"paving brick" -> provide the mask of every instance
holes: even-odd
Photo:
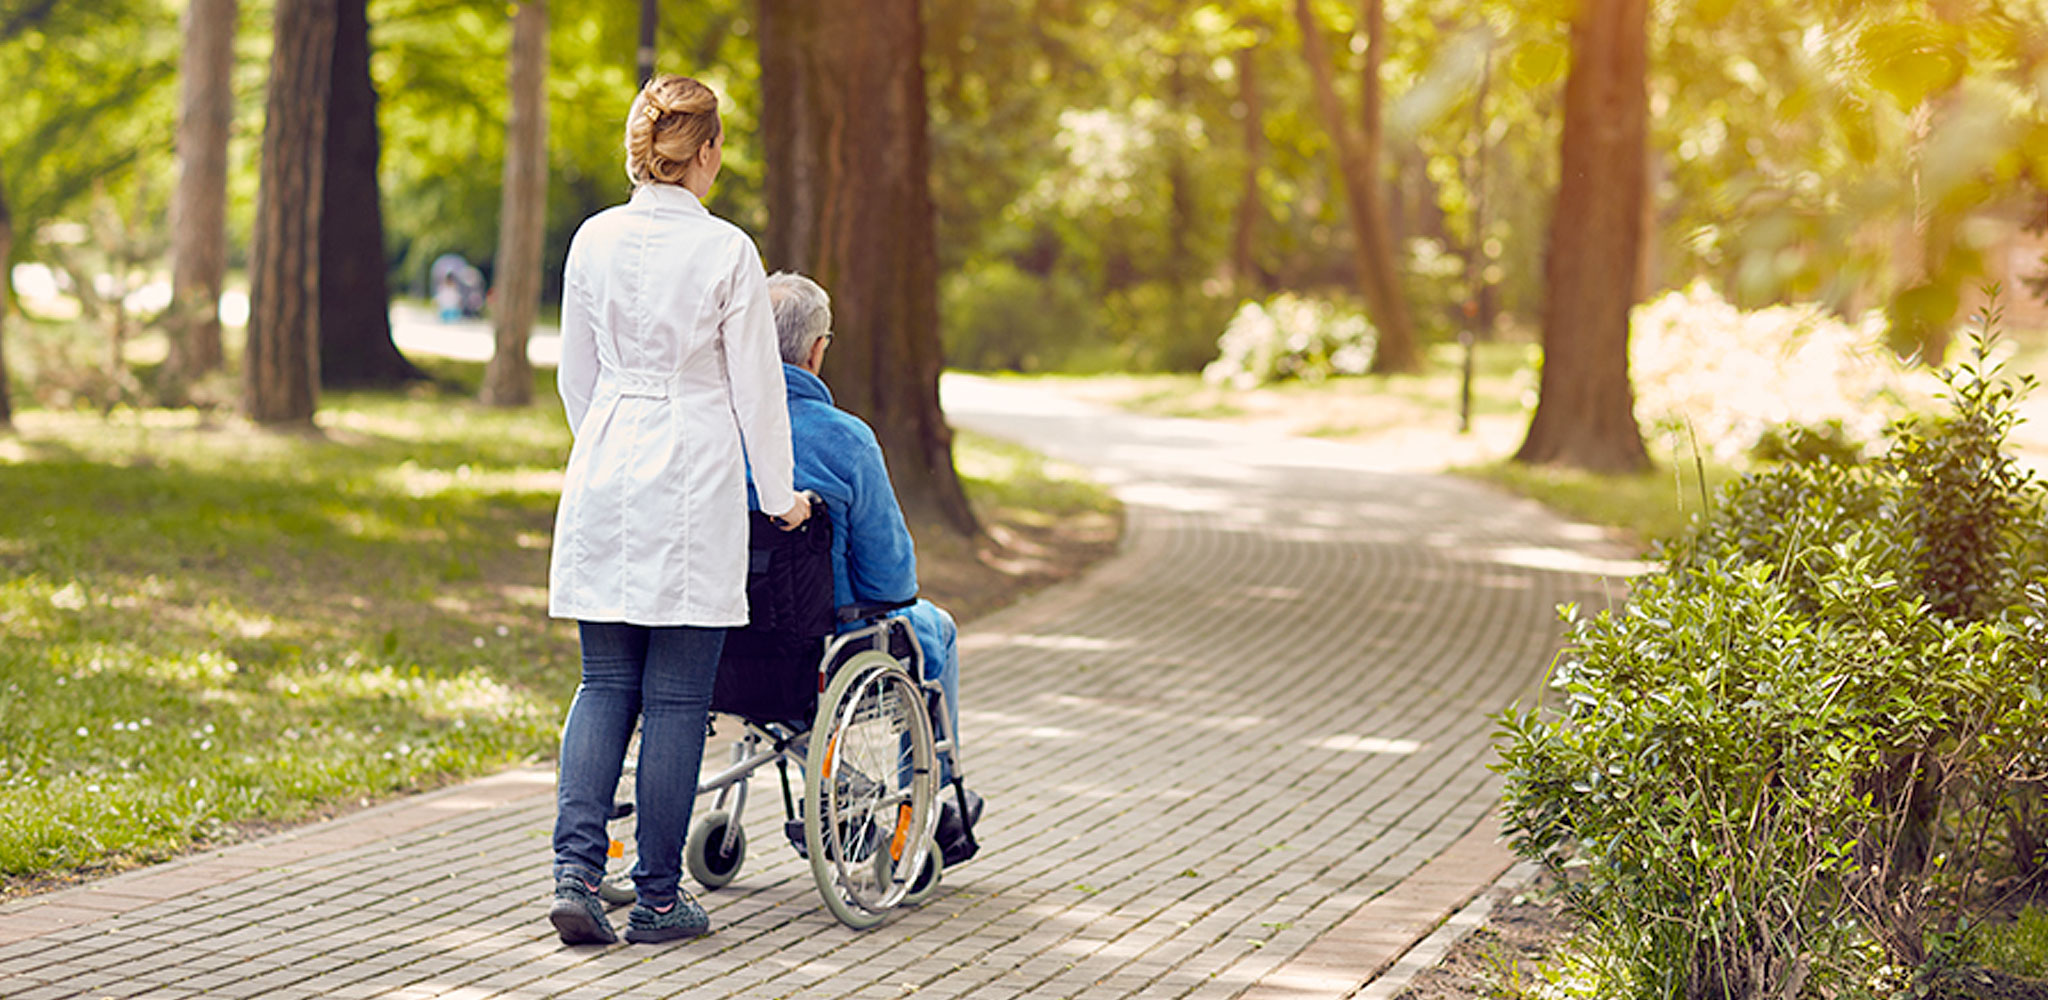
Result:
[[[808,865],[784,844],[774,779],[754,783],[744,822],[751,850],[738,880],[704,899],[717,932],[708,939],[661,947],[563,948],[546,923],[552,770],[533,766],[0,908],[0,996],[60,996],[53,972],[126,973],[150,995],[405,998],[646,997],[1244,997],[1297,1000],[1345,997],[1506,867],[1490,814],[1502,784],[1490,770],[1490,713],[1533,691],[1559,638],[1553,606],[1569,599],[1600,606],[1619,589],[1590,574],[1528,568],[1502,553],[1533,548],[1610,559],[1615,552],[1525,505],[1462,481],[1386,470],[1361,449],[1185,423],[1003,405],[1004,386],[976,382],[972,397],[948,412],[965,426],[1022,438],[1058,458],[1108,468],[1128,507],[1124,549],[1093,573],[970,624],[961,633],[967,774],[988,799],[981,857],[952,870],[927,904],[862,934],[839,927],[822,908]],[[713,763],[737,727],[721,721]]]

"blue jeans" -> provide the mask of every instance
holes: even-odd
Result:
[[[649,627],[620,623],[579,621],[583,675],[564,726],[558,776],[558,814],[553,836],[555,878],[578,876],[593,884],[603,877],[610,840],[606,829],[636,718],[640,721],[641,739],[635,790],[638,860],[632,872],[640,902],[660,908],[677,899],[682,854],[692,812],[705,741],[706,722],[725,630],[688,627]]]

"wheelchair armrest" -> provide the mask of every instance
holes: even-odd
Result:
[[[914,596],[902,601],[894,601],[858,602],[837,608],[837,616],[840,623],[849,624],[872,620],[885,616],[890,612],[910,607],[918,601]]]

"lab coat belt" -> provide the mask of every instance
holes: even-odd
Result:
[[[613,384],[621,397],[636,397],[664,399],[679,395],[682,381],[681,372],[664,372],[640,370],[616,370],[606,373],[606,380]]]

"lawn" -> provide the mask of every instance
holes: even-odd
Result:
[[[546,618],[546,563],[560,470],[570,440],[548,388],[531,409],[492,411],[470,401],[479,366],[438,365],[444,384],[407,393],[331,395],[322,401],[318,434],[279,434],[189,411],[19,412],[16,434],[0,446],[0,750],[0,895],[107,871],[554,754],[558,725],[578,676],[573,625]],[[1078,559],[1103,554],[1114,543],[1113,503],[1070,473],[967,435],[959,445],[968,487],[997,535],[1045,517],[1093,526]],[[1014,589],[1002,572],[978,566],[971,599],[990,606]],[[1056,553],[1033,562],[1019,586],[1045,581],[1064,571]],[[933,576],[977,553],[934,556]]]

